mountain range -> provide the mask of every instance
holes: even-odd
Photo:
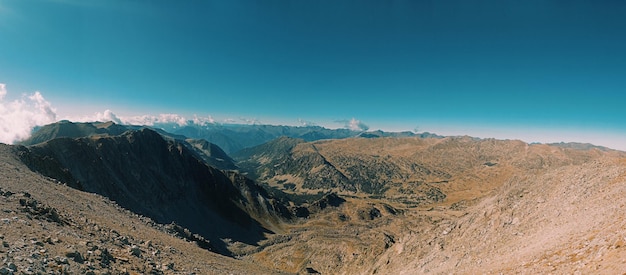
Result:
[[[31,138],[15,146],[1,145],[0,190],[2,253],[6,254],[2,268],[7,272],[36,272],[156,274],[258,274],[301,273],[346,274],[487,273],[613,273],[626,268],[623,230],[626,211],[623,195],[626,190],[626,153],[586,144],[529,144],[519,141],[440,136],[427,133],[356,132],[344,129],[256,125],[223,125],[155,128],[104,123],[77,123],[63,121],[38,128]]]
[[[205,125],[191,124],[181,127],[176,124],[161,124],[154,126],[170,133],[182,135],[190,138],[207,140],[217,145],[230,155],[238,151],[265,143],[280,137],[285,137],[298,138],[307,141],[312,141],[326,139],[340,139],[359,136],[364,137],[404,137],[409,136],[432,137],[442,137],[435,134],[427,133],[400,132],[368,131],[370,132],[352,130],[343,128],[335,129],[330,129],[318,126],[289,126],[246,124],[213,124]]]

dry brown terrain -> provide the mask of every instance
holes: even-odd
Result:
[[[193,243],[174,236],[173,230],[155,224],[149,219],[139,216],[121,208],[109,200],[97,195],[79,191],[32,172],[14,155],[13,148],[0,143],[0,188],[2,192],[0,199],[0,237],[2,244],[0,248],[1,267],[6,271],[13,266],[18,271],[14,274],[230,274],[272,274],[278,271],[223,256],[203,249]]]
[[[359,193],[350,197],[351,192],[339,189],[334,190],[345,195],[348,201],[337,208],[324,210],[317,216],[293,225],[289,237],[280,236],[280,241],[251,256],[254,261],[283,270],[297,272],[308,266],[324,274],[340,274],[501,273],[618,273],[626,269],[625,227],[626,209],[626,155],[620,152],[595,149],[577,150],[545,145],[530,145],[517,141],[477,140],[467,137],[438,139],[401,138],[333,140],[299,144],[292,149],[290,156],[296,163],[309,153],[319,154],[329,164],[348,178],[360,180],[359,176],[369,171],[373,181],[387,181],[389,188],[378,196]],[[301,170],[282,175],[271,170],[265,181],[278,188],[292,178],[297,191],[307,174]],[[447,197],[438,203],[419,199],[424,193],[420,186],[436,187]],[[412,199],[421,202],[417,205],[410,203]],[[372,209],[379,214],[370,216]]]
[[[626,153],[592,148],[581,150],[544,145],[531,145],[518,141],[480,140],[467,137],[441,139],[393,138],[328,140],[308,143],[291,141],[288,151],[249,155],[248,168],[257,165],[258,180],[295,195],[334,191],[340,197],[328,196],[319,201],[306,203],[309,217],[287,220],[255,245],[224,239],[233,257],[225,257],[200,248],[196,244],[174,236],[173,229],[122,209],[104,197],[75,190],[32,172],[17,159],[9,146],[0,146],[1,228],[3,268],[9,269],[11,264],[20,272],[94,273],[181,274],[275,274],[279,273],[364,274],[477,274],[501,273],[548,274],[618,274],[626,270]],[[318,177],[313,185],[306,181]]]

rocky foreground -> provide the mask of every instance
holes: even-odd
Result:
[[[0,274],[252,274],[272,274],[281,272],[220,255],[202,248],[201,240],[191,241],[191,232],[174,224],[165,225],[157,224],[151,220],[121,208],[115,203],[101,196],[79,191],[54,180],[35,173],[19,161],[12,146],[0,145],[0,237],[2,244],[0,248],[1,265]]]

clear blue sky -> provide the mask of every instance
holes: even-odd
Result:
[[[485,135],[519,138],[532,130],[538,134],[567,135],[564,140],[576,139],[573,133],[602,132],[602,136],[612,135],[612,142],[626,141],[626,31],[626,1],[270,1],[160,1],[0,0],[0,83],[5,83],[10,93],[30,93],[38,90],[57,110],[60,116],[99,112],[109,109],[119,115],[171,113],[220,117],[254,117],[268,123],[297,123],[298,118],[325,125],[337,120],[356,118],[376,129],[438,131],[446,133]]]

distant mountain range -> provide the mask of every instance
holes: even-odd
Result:
[[[36,128],[30,138],[19,144],[26,145],[32,145],[58,137],[77,137],[104,134],[119,134],[127,130],[148,127],[166,136],[178,139],[202,139],[216,145],[226,153],[231,154],[243,149],[253,147],[273,140],[280,137],[287,137],[301,139],[307,142],[326,139],[340,139],[354,137],[370,138],[389,137],[410,137],[433,138],[444,138],[441,136],[427,132],[421,133],[416,133],[408,131],[400,132],[387,132],[379,130],[371,131],[356,131],[342,128],[338,129],[330,129],[318,126],[290,126],[268,125],[226,124],[213,124],[205,125],[191,124],[182,127],[174,123],[163,123],[152,126],[121,125],[110,122],[78,123],[67,121],[61,121],[55,123]]]
[[[395,132],[374,131],[368,132],[345,129],[330,129],[318,126],[284,126],[268,125],[214,124],[203,126],[194,124],[182,127],[182,128],[172,124],[163,124],[155,127],[157,127],[171,133],[185,136],[190,138],[206,140],[217,145],[227,153],[231,154],[243,149],[259,145],[281,137],[297,138],[306,141],[313,141],[325,139],[340,139],[354,137],[363,137],[367,138],[384,137],[408,137],[412,136],[429,137],[441,137],[431,133]]]

